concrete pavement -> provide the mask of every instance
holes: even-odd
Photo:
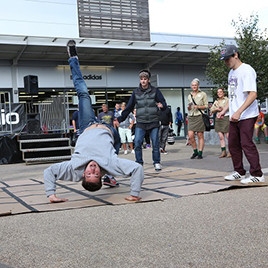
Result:
[[[227,191],[212,190],[209,194],[196,194],[174,195],[170,198],[138,203],[113,204],[72,209],[64,209],[51,212],[29,213],[0,217],[1,242],[0,251],[0,263],[9,267],[17,268],[26,267],[155,267],[268,267],[267,240],[268,236],[267,225],[267,214],[268,202],[267,187],[232,187]],[[215,184],[210,174],[224,174],[232,171],[231,159],[219,159],[219,146],[213,145],[206,145],[204,152],[204,160],[190,160],[191,148],[185,145],[185,140],[177,140],[175,144],[167,147],[168,155],[162,155],[162,161],[163,169],[160,175],[154,176],[164,178],[170,168],[176,168],[186,171],[183,179],[192,182],[184,185],[185,189],[193,186],[193,178],[196,186],[206,185]],[[14,164],[0,166],[1,181],[11,184],[19,179],[40,178],[43,170],[48,164],[37,165]],[[258,145],[263,169],[268,181],[268,145],[263,144]],[[152,174],[151,151],[148,149],[144,151],[146,173]],[[225,182],[221,177],[216,176],[219,185]],[[197,173],[202,183],[195,182],[199,180],[192,175]],[[130,154],[122,157],[134,158]],[[247,160],[244,165],[248,168]],[[192,174],[187,171],[192,170]]]

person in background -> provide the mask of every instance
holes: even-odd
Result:
[[[217,95],[218,97],[214,102],[210,109],[210,113],[216,114],[215,121],[215,132],[217,132],[219,137],[221,149],[221,154],[218,158],[231,157],[230,153],[227,154],[226,145],[226,141],[228,141],[229,131],[229,114],[230,113],[226,112],[224,117],[220,118],[217,117],[217,113],[222,111],[224,106],[225,106],[229,103],[228,97],[226,97],[223,89],[219,88],[217,91]]]
[[[182,113],[180,111],[180,107],[177,107],[177,110],[175,114],[175,123],[177,126],[177,136],[180,136],[181,129],[183,121]]]
[[[222,111],[217,114],[217,118],[222,118],[228,110],[230,123],[229,128],[229,150],[231,154],[234,170],[231,174],[224,177],[228,181],[240,180],[241,184],[252,184],[261,183],[265,181],[261,168],[259,154],[255,144],[253,141],[254,125],[259,113],[257,99],[257,85],[256,81],[257,77],[255,70],[248,64],[244,63],[240,60],[240,53],[235,45],[228,45],[221,50],[221,60],[224,60],[226,66],[230,68],[228,76],[228,88],[229,104],[224,107]],[[250,166],[249,172],[251,176],[247,177],[243,162],[243,153],[246,157]]]
[[[168,140],[168,135],[170,127],[172,127],[173,120],[172,117],[172,113],[170,107],[168,107],[164,110],[159,110],[159,118],[160,120],[159,135],[160,153],[167,154],[167,151],[165,150],[166,146],[167,138]]]
[[[133,143],[132,139],[131,130],[134,124],[135,120],[133,113],[130,113],[125,120],[120,123],[118,129],[120,137],[124,152],[124,154],[127,154],[128,152],[128,144],[132,153],[134,154]],[[122,109],[119,115],[125,110],[126,104],[125,102],[122,102],[121,107]]]
[[[133,113],[134,120],[130,119],[130,120],[132,124],[131,132],[132,138],[133,143],[134,141],[135,135],[136,121],[136,109],[133,109],[132,115]],[[134,147],[134,142],[133,145]]]
[[[97,119],[111,126],[113,126],[114,114],[112,111],[109,111],[108,106],[107,104],[102,104],[102,112],[99,113],[97,117]]]
[[[117,118],[119,115],[120,117],[121,105],[120,103],[116,103],[115,105],[114,112],[114,118]]]
[[[198,78],[194,78],[191,83],[192,92],[188,96],[188,134],[189,142],[193,149],[193,154],[190,159],[195,159],[197,156],[197,159],[202,159],[203,157],[202,155],[205,144],[204,137],[205,126],[203,122],[202,115],[200,110],[204,110],[208,108],[208,102],[206,93],[200,90],[199,85],[200,87],[200,82]],[[198,144],[196,143],[195,134],[196,133],[198,141]]]
[[[114,113],[113,117],[116,118],[119,116],[120,116],[121,112],[121,103],[116,103],[115,106],[113,113]],[[114,126],[118,131],[118,129],[114,124]]]
[[[260,130],[263,131],[263,132],[265,136],[265,141],[268,145],[268,129],[266,124],[265,123],[265,117],[264,113],[262,113],[259,105],[259,114],[255,123],[254,130],[255,128],[255,142],[258,144],[260,144],[260,140],[259,135]]]
[[[189,141],[188,132],[188,113],[185,113],[184,116],[184,130],[186,134],[186,141],[185,145],[188,146],[189,144],[189,146],[191,145]]]
[[[115,106],[113,113],[114,118],[118,118],[116,117],[120,116],[121,112],[121,103],[116,103]],[[119,131],[118,128],[114,123],[113,121],[113,125],[116,130]],[[122,142],[120,148],[120,150],[122,146]]]
[[[134,108],[136,108],[136,118],[135,141],[134,139],[135,147],[135,157],[137,162],[143,165],[142,146],[144,138],[146,131],[150,131],[150,136],[152,143],[152,152],[153,164],[156,171],[160,171],[162,168],[160,162],[159,137],[159,117],[158,110],[160,109],[165,110],[167,106],[165,99],[163,95],[159,89],[151,85],[150,82],[151,73],[147,70],[141,70],[139,73],[139,78],[140,80],[139,87],[134,90],[129,100],[125,110],[122,112],[121,116],[116,119],[116,125],[125,120],[129,113],[133,111]]]
[[[145,134],[145,135],[144,139],[145,143],[143,146],[144,149],[150,149],[151,147],[150,136],[150,132],[148,129]]]
[[[78,110],[74,111],[74,112],[72,116],[72,124],[74,132],[74,133],[78,133],[79,129],[79,110]]]
[[[79,135],[79,110],[78,110],[74,111],[74,112],[72,116],[72,122],[73,130],[71,142],[71,146],[73,146],[74,147],[76,143],[77,139]]]

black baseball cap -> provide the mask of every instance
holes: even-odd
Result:
[[[224,47],[223,47],[220,53],[221,55],[220,60],[226,60],[230,58],[232,56],[237,52],[238,52],[238,48],[234,45],[228,45]]]

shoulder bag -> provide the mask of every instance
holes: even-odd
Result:
[[[197,109],[201,112],[202,116],[202,117],[205,127],[205,131],[209,131],[211,130],[210,119],[208,115],[204,113],[203,112],[201,109]],[[192,94],[191,93],[191,97],[194,104],[197,105],[193,98]]]

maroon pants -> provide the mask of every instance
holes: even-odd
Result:
[[[262,172],[260,164],[259,154],[255,144],[253,141],[254,125],[257,117],[253,118],[242,120],[238,122],[230,122],[229,129],[229,136],[228,143],[229,151],[232,157],[233,166],[235,171],[242,175],[246,175],[246,170],[244,169],[243,162],[243,151],[250,165],[250,169],[249,171],[251,176],[261,177],[263,173]]]

